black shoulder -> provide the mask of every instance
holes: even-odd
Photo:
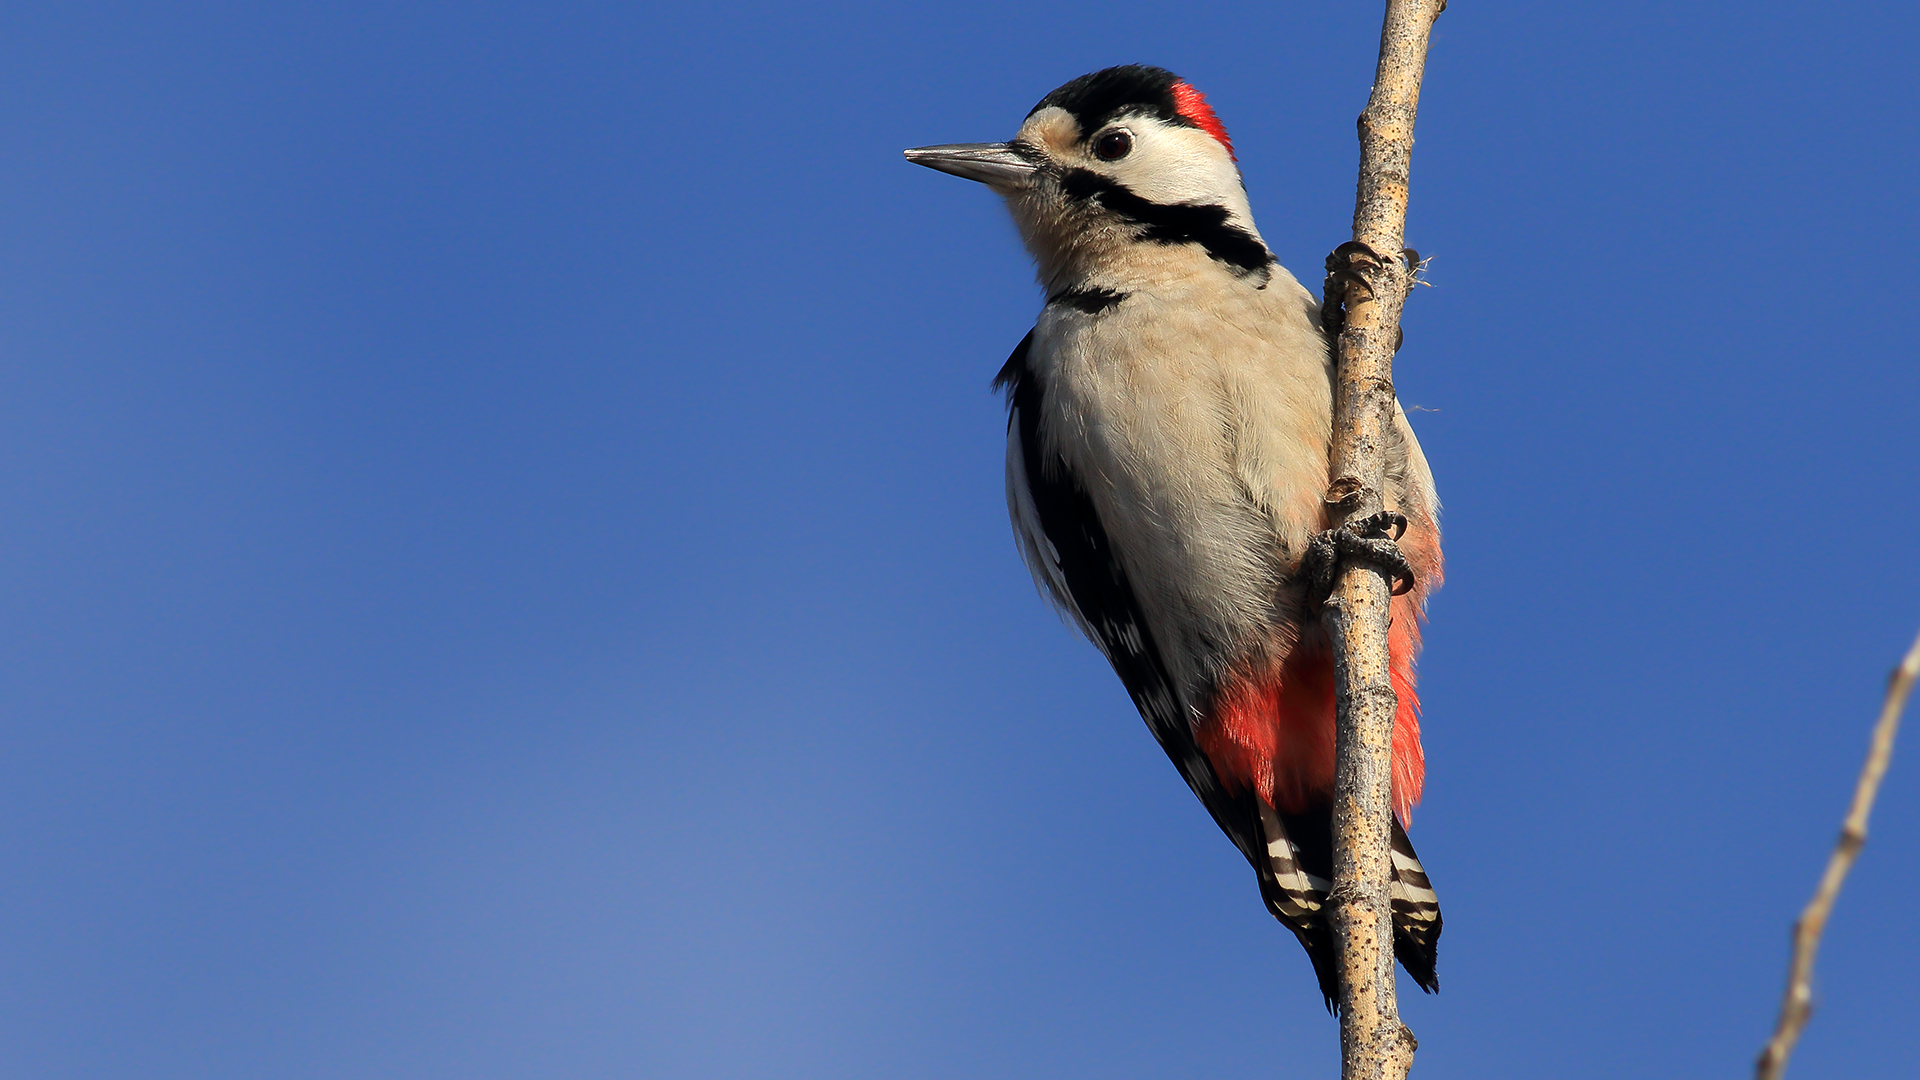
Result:
[[[1004,391],[1008,396],[1010,405],[1018,383],[1024,379],[1028,372],[1028,359],[1034,334],[1031,329],[1015,348],[990,385],[993,389]]]

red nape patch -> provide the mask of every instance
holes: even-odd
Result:
[[[1188,83],[1181,81],[1172,86],[1176,113],[1213,137],[1226,148],[1231,159],[1238,162],[1229,136],[1201,92]]]

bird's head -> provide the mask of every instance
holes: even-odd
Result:
[[[1056,89],[1035,106],[1011,142],[925,146],[904,151],[909,161],[987,184],[1005,198],[1049,289],[1079,281],[1191,272],[1193,260],[1204,259],[1257,287],[1265,285],[1273,260],[1255,228],[1228,134],[1200,92],[1173,74],[1160,68],[1128,65],[1087,74]]]

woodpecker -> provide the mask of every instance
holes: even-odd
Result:
[[[1392,738],[1392,905],[1395,957],[1423,990],[1437,991],[1436,950],[1442,922],[1436,895],[1404,829],[1425,781],[1414,673],[1427,596],[1442,581],[1438,499],[1429,467],[1403,412],[1396,403],[1384,502],[1389,512],[1366,524],[1373,539],[1331,528],[1328,503],[1334,365],[1317,300],[1278,263],[1255,226],[1230,137],[1201,92],[1163,68],[1128,65],[1086,74],[1044,96],[1009,142],[930,146],[904,151],[909,161],[985,184],[1007,201],[1047,298],[1035,324],[993,381],[1008,397],[1006,496],[1018,547],[1042,593],[1105,655],[1162,748],[1220,827],[1254,868],[1265,906],[1305,947],[1330,1010],[1339,996],[1333,938],[1324,916],[1332,872],[1331,811],[1336,763],[1333,652],[1316,613],[1326,594],[1326,550],[1364,548],[1397,573],[1388,650],[1398,705]],[[1401,529],[1397,545],[1377,537],[1388,522]]]

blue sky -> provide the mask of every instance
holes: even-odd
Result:
[[[1377,4],[800,7],[533,4],[11,5],[0,22],[0,716],[0,1074],[51,1078],[1138,1077],[1334,1074],[1337,1039],[1296,943],[1260,909],[1250,873],[1167,765],[1101,660],[1038,601],[1011,545],[1001,503],[1002,408],[986,386],[1039,304],[1013,230],[986,191],[903,163],[902,146],[1007,137],[1035,99],[1075,74],[1117,62],[1159,62],[1199,84],[1233,133],[1262,231],[1303,279],[1346,234]],[[1920,16],[1895,4],[1457,3],[1438,27],[1419,127],[1409,241],[1434,259],[1396,371],[1445,497],[1449,568],[1422,663],[1430,785],[1413,832],[1446,906],[1441,996],[1405,1000],[1423,1077],[1743,1075],[1772,1022],[1787,932],[1835,833],[1887,669],[1920,623],[1920,386],[1909,311],[1920,270],[1913,101]],[[1796,1078],[1900,1075],[1911,1064],[1920,788],[1908,739],[1830,933]]]

